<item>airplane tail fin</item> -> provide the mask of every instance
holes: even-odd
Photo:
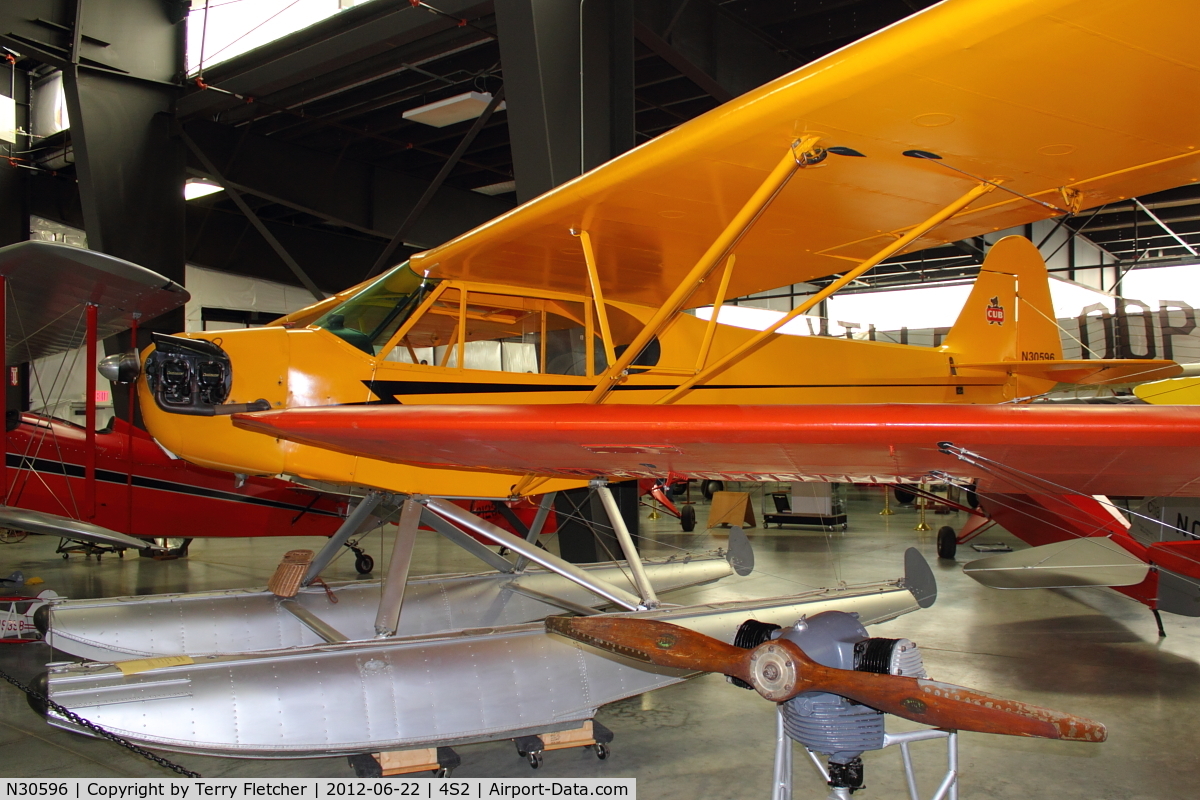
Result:
[[[1054,315],[1045,263],[1037,249],[1027,238],[1009,235],[991,247],[967,301],[945,340],[945,349],[955,354],[958,363],[1060,361],[1063,357],[1061,341]]]

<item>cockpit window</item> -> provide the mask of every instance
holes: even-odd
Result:
[[[384,275],[363,290],[315,321],[315,325],[324,329],[371,355],[378,355],[391,337],[439,282],[416,274],[405,262]]]

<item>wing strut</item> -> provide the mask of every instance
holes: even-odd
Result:
[[[596,386],[583,402],[593,404],[600,403],[623,377],[626,370],[655,336],[670,322],[696,290],[709,276],[753,225],[784,187],[797,170],[823,160],[824,151],[816,147],[819,137],[808,136],[793,143],[777,165],[705,252],[620,357],[615,360],[598,379]]]
[[[658,600],[652,585],[645,572],[641,559],[612,493],[606,482],[597,482],[595,489],[600,497],[613,530],[624,554],[636,585],[645,605],[650,608],[658,607]]]
[[[655,404],[669,404],[675,402],[697,384],[701,383],[724,370],[737,359],[761,346],[784,325],[812,308],[887,258],[899,252],[922,235],[960,212],[978,198],[996,188],[997,184],[986,181],[975,186],[963,195],[928,218],[914,226],[906,233],[820,291],[813,295],[767,328],[750,338],[658,400]]]
[[[478,534],[556,573],[627,610],[643,610],[648,607],[641,598],[607,581],[596,578],[577,566],[530,544],[526,541],[486,521],[443,499],[422,497],[417,500],[431,511],[464,529]]]
[[[542,499],[533,521],[528,530],[526,540],[531,544],[535,544],[544,526],[550,511],[553,507],[557,492],[550,492],[542,495]],[[529,560],[522,556],[515,562],[514,572],[523,572],[528,565]]]

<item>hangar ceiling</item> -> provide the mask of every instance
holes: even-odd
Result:
[[[200,79],[175,77],[174,134],[183,134],[189,176],[219,179],[235,190],[187,202],[185,257],[190,263],[335,291],[360,281],[378,265],[387,243],[400,231],[389,263],[462,232],[626,149],[663,133],[732,97],[933,4],[928,0],[641,0],[587,0],[580,4],[522,0],[371,0],[232,60],[206,68]],[[1118,268],[1190,261],[1200,243],[1200,192],[1186,187],[1087,212],[1062,221],[1062,228],[1104,249],[1117,260]],[[30,174],[26,210],[77,225],[87,210],[72,194],[72,166],[59,166],[52,176],[45,157],[64,150],[72,131],[32,144],[22,164]],[[868,282],[885,286],[965,277],[973,273],[983,255],[982,242],[965,242],[891,260],[875,270]],[[30,80],[56,66],[51,23],[29,29],[30,18],[11,9],[0,13],[0,40],[15,56],[14,74]],[[404,111],[471,91],[496,94],[502,87],[509,107],[498,107],[483,123],[473,118],[439,129],[403,118]],[[82,6],[132,12],[153,2],[185,12],[187,4],[168,0],[84,0]],[[71,32],[69,12],[47,2],[43,18]],[[82,50],[95,37],[85,16]],[[106,50],[92,46],[101,64]]]

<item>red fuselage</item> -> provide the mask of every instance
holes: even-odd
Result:
[[[184,538],[262,536],[330,536],[341,522],[342,503],[337,498],[304,489],[276,478],[248,477],[239,487],[234,474],[202,468],[171,457],[145,432],[116,418],[110,431],[96,433],[95,514],[85,507],[85,429],[59,420],[24,413],[20,426],[7,434],[7,505],[85,520],[131,536]]]

